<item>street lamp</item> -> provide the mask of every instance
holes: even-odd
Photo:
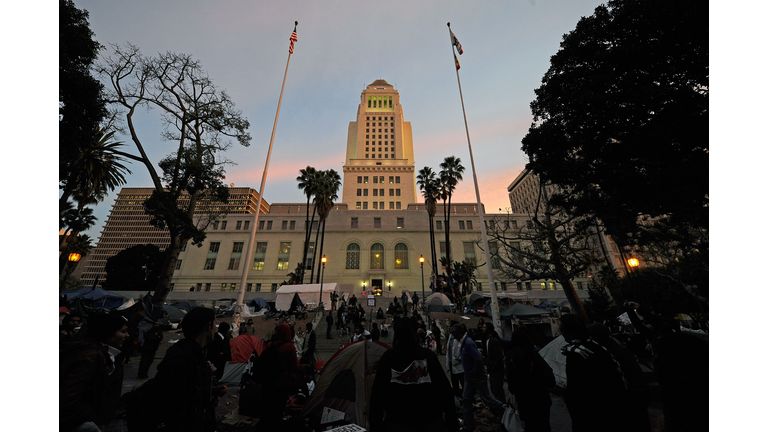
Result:
[[[363,285],[363,296],[365,296],[366,287],[366,283],[364,280]]]
[[[325,255],[323,255],[321,259],[322,267],[321,271],[320,298],[318,307],[320,311],[321,317],[323,314],[323,301],[322,297],[323,285],[324,270],[325,266],[327,260]]]
[[[638,267],[639,265],[639,261],[638,259],[633,257],[634,258],[629,258],[628,261],[629,266],[634,269]]]
[[[422,254],[419,259],[421,269],[422,295],[422,309],[424,309],[425,301],[424,277],[423,270],[423,265],[425,260]]]
[[[81,258],[81,253],[73,252],[68,255],[67,262],[65,265],[66,271],[63,279],[60,285],[60,289],[65,286],[67,278],[68,278],[74,269]]]

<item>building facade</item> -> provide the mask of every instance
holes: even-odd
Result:
[[[88,255],[80,277],[85,286],[91,286],[99,280],[103,281],[106,275],[104,269],[108,258],[127,248],[138,245],[153,244],[163,251],[170,243],[168,229],[160,230],[149,224],[150,218],[144,211],[143,202],[152,195],[154,188],[125,188],[121,189],[111,209],[96,246]],[[256,208],[258,197],[257,191],[246,187],[231,187],[230,192],[230,198],[228,204],[212,203],[218,207],[223,207],[228,214],[236,219],[245,219],[244,215],[253,214]],[[202,201],[198,204],[197,213],[207,212],[210,204],[206,201]],[[262,213],[269,211],[269,204],[262,199]],[[188,205],[188,198],[181,197],[179,205]],[[222,225],[226,228],[227,222],[222,221]],[[235,220],[233,228],[238,224]]]

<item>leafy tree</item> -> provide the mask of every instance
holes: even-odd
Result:
[[[498,249],[491,259],[498,260],[500,269],[493,271],[498,274],[500,279],[509,281],[554,280],[560,284],[575,313],[588,323],[587,315],[572,283],[573,278],[586,272],[598,264],[598,259],[592,246],[597,235],[593,227],[596,218],[570,215],[561,207],[556,206],[548,196],[545,185],[541,182],[538,199],[534,209],[530,214],[525,226],[517,227],[511,222],[509,217],[499,216],[488,221],[487,233],[489,241],[494,241]]]
[[[303,279],[304,270],[304,266],[302,262],[298,263],[297,262],[297,266],[295,270],[287,275],[289,279],[287,281],[283,281],[279,286],[286,285],[292,285],[301,284]]]
[[[146,167],[155,188],[151,196],[143,204],[153,226],[169,231],[170,243],[164,253],[160,273],[154,290],[153,303],[162,305],[170,289],[170,282],[182,245],[191,240],[194,245],[201,246],[206,238],[205,228],[219,216],[215,213],[194,217],[200,204],[216,202],[227,203],[228,189],[224,184],[224,165],[232,163],[221,154],[231,146],[230,139],[244,146],[250,145],[251,136],[247,132],[249,125],[226,92],[217,88],[199,63],[189,55],[169,52],[152,57],[143,56],[137,47],[129,44],[124,47],[113,45],[113,54],[103,60],[99,70],[110,83],[109,102],[123,115],[139,155],[117,152],[122,156],[141,162]],[[134,114],[140,108],[159,109],[164,127],[161,138],[174,144],[175,150],[157,164],[163,172],[161,176],[146,152],[135,123]]]
[[[73,171],[72,163],[80,156],[81,150],[95,136],[101,122],[108,115],[103,97],[103,85],[91,73],[91,68],[102,47],[94,38],[88,22],[88,12],[77,8],[73,2],[68,0],[59,0],[59,7],[59,173],[60,187],[67,190]],[[60,214],[68,199],[64,198],[60,203]]]
[[[323,253],[323,248],[325,229],[325,222],[334,205],[334,201],[338,198],[337,194],[341,184],[341,177],[334,169],[328,169],[330,170],[318,172],[318,176],[315,193],[315,207],[317,210],[319,218],[319,224],[322,224],[322,229],[318,229],[316,236],[315,243],[317,246],[317,235],[322,230],[322,234],[319,252],[313,258],[313,260],[319,260]],[[320,274],[320,270],[318,266],[313,265],[310,283],[312,283],[315,268],[318,268],[318,279]]]
[[[692,286],[685,287],[675,277],[671,277],[675,271],[674,266],[657,268],[651,267],[641,268],[620,279],[620,288],[624,297],[628,300],[636,301],[664,319],[669,320],[673,319],[677,314],[684,313],[689,315],[700,323],[708,322],[708,309],[707,304],[696,296],[697,291]]]
[[[470,295],[473,291],[477,284],[475,273],[477,266],[469,262],[464,261],[462,262],[458,262],[454,261],[453,266],[453,280],[461,287],[460,291],[462,296]]]
[[[458,182],[464,179],[462,175],[465,169],[461,163],[461,159],[454,156],[447,156],[440,165],[441,170],[439,175],[441,184],[440,193],[443,203],[445,224],[444,224],[447,261],[448,265],[446,269],[449,276],[452,274],[451,264],[450,231],[450,206],[453,193]]]
[[[425,200],[425,207],[429,216],[430,239],[431,255],[431,264],[434,273],[437,265],[435,242],[435,236],[433,220],[436,213],[436,204],[440,194],[440,182],[435,172],[429,167],[424,167],[419,172],[417,176],[417,182]]]
[[[149,291],[155,288],[158,279],[162,271],[163,254],[157,246],[152,244],[132,246],[119,252],[115,255],[107,259],[105,267],[106,279],[102,284],[106,289],[115,290]]]
[[[94,203],[101,200],[108,192],[113,190],[125,183],[124,173],[132,173],[129,169],[121,163],[124,159],[120,154],[119,148],[124,146],[122,142],[112,140],[116,131],[107,131],[102,128],[98,128],[90,139],[82,142],[77,154],[74,159],[69,161],[67,177],[62,185],[63,192],[60,198],[60,213],[65,208],[65,204],[72,196],[81,203],[80,207],[86,202]]]
[[[694,1],[632,0],[610,0],[607,5],[598,6],[592,16],[582,18],[574,30],[564,36],[559,50],[554,56],[531,105],[534,122],[521,143],[530,160],[526,166],[546,181],[561,187],[560,203],[571,213],[584,216],[597,215],[614,239],[625,245],[632,244],[645,228],[638,220],[638,214],[653,217],[668,216],[672,225],[685,224],[698,228],[708,227],[708,144],[709,134],[708,87],[708,4]]]
[[[309,209],[311,197],[315,195],[316,185],[318,178],[318,171],[313,167],[307,165],[306,169],[300,169],[300,175],[296,179],[298,183],[298,187],[307,197],[305,232],[305,239],[302,256],[302,262],[306,267],[309,245],[311,237],[311,232],[315,213],[317,209],[313,208],[312,220],[309,217]],[[301,273],[301,283],[303,283],[304,272]]]

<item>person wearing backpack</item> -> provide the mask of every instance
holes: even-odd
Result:
[[[277,326],[274,336],[260,356],[256,369],[257,382],[262,385],[263,407],[257,430],[271,431],[277,429],[290,396],[296,393],[299,365],[295,346],[292,342],[291,331],[289,324],[284,323]]]
[[[526,432],[550,431],[550,422],[549,424],[551,401],[549,388],[555,386],[555,378],[552,370],[546,362],[534,349],[534,345],[525,329],[518,329],[511,335],[509,349],[506,353],[506,371],[509,391],[514,396],[520,416],[524,423]]]
[[[206,358],[205,349],[210,346],[216,333],[215,313],[212,309],[200,307],[193,309],[184,316],[181,325],[184,337],[170,348],[158,366],[156,376],[145,383],[130,400],[128,411],[128,431],[159,431],[212,432],[216,430],[214,397],[212,390],[212,384],[215,368]]]

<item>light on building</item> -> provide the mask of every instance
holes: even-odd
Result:
[[[628,261],[629,266],[633,268],[635,268],[639,266],[639,260],[636,258],[629,258]]]
[[[74,252],[69,254],[68,259],[69,262],[77,262],[80,260],[81,256],[81,254]]]

